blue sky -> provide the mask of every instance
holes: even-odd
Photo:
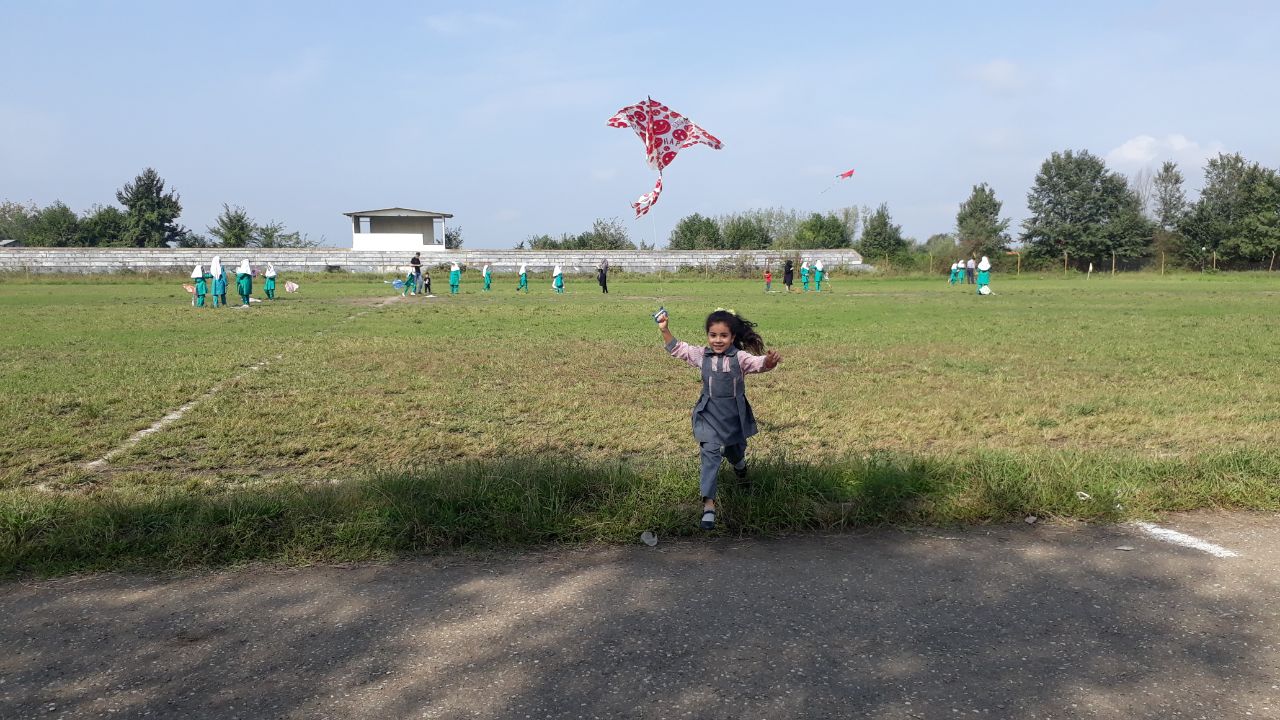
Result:
[[[0,198],[45,204],[60,199],[78,211],[114,200],[114,190],[149,165],[183,196],[183,224],[203,232],[226,202],[245,207],[258,221],[277,220],[332,245],[350,246],[350,229],[341,212],[399,205],[454,213],[468,247],[508,248],[532,234],[580,232],[598,217],[621,217],[636,240],[665,239],[679,217],[773,206],[815,211],[885,202],[906,234],[920,239],[953,229],[956,209],[976,182],[990,182],[1016,225],[1025,215],[1025,196],[1042,161],[1054,150],[1089,149],[1126,175],[1173,158],[1196,188],[1205,158],[1223,150],[1280,167],[1278,5],[1266,2],[1062,2],[529,3],[327,2],[290,3],[0,2],[4,91],[0,96]],[[604,126],[614,111],[647,95],[671,105],[725,141],[724,150],[686,149],[667,171],[664,192],[650,219],[632,220],[629,203],[654,183],[635,134]],[[858,175],[821,195],[833,175],[852,166]]]

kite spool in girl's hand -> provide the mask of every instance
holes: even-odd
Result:
[[[196,289],[195,287],[189,284],[183,284],[183,288],[190,294],[194,294]]]
[[[664,321],[667,317],[667,312],[664,308],[660,307],[660,309],[652,316],[656,324]]]

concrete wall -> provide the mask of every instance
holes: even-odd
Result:
[[[439,254],[445,252],[445,247],[443,243],[437,244],[428,242],[430,238],[426,238],[420,233],[393,233],[380,231],[376,233],[363,233],[353,234],[353,246],[352,251],[359,252],[372,251],[376,252],[385,251],[407,252],[411,255],[415,252],[419,252]]]
[[[272,261],[279,271],[321,272],[326,271],[397,273],[408,265],[413,251],[359,251],[341,248],[320,248],[299,250],[70,248],[0,248],[0,272],[31,272],[106,273],[123,271],[188,273],[197,262],[207,267],[213,254],[221,255],[225,267],[234,268],[242,258],[248,258],[255,267]],[[490,262],[496,272],[514,272],[523,261],[531,272],[545,272],[559,262],[568,273],[592,272],[602,258],[608,258],[613,271],[645,272],[672,271],[685,267],[707,268],[714,272],[718,266],[746,261],[762,269],[767,262],[774,268],[776,281],[781,282],[782,260],[789,256],[807,259],[812,263],[821,258],[828,269],[869,270],[858,253],[851,250],[818,250],[792,254],[770,251],[574,251],[487,250],[448,250],[422,258],[427,266],[455,260],[475,270]]]

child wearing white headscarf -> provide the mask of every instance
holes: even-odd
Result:
[[[226,296],[227,284],[227,279],[225,271],[220,260],[220,256],[214,256],[211,261],[210,270],[213,280],[212,286],[213,306],[216,308],[227,304]]]
[[[252,288],[252,271],[248,259],[243,259],[236,272],[238,292],[241,298],[243,306],[248,307]]]
[[[553,272],[553,280],[552,284],[557,294],[564,294],[564,283],[561,264],[555,264]]]
[[[490,264],[486,263],[483,268],[482,272],[483,282],[483,291],[486,292],[490,291],[491,287],[491,271]]]
[[[449,279],[450,287],[450,294],[458,294],[460,285],[460,268],[458,263],[455,261],[451,263]]]
[[[802,262],[801,269],[801,277],[803,289],[803,292],[809,292],[809,281],[810,269],[807,260]]]
[[[205,307],[205,297],[207,293],[207,286],[206,279],[213,277],[204,273],[202,265],[196,264],[190,276],[194,281],[195,290],[193,294],[192,303],[194,307]]]
[[[815,292],[821,292],[822,283],[825,275],[823,262],[820,258],[816,263],[814,269],[814,276],[816,284]]]
[[[519,283],[517,289],[517,293],[522,289],[528,294],[527,268],[526,264],[522,262],[519,268]]]
[[[991,264],[987,256],[983,256],[977,266],[977,292],[981,295],[987,295],[991,292],[989,287]]]
[[[267,269],[264,274],[264,290],[269,300],[275,300],[276,281],[277,273],[274,268],[273,264],[269,262]]]
[[[957,274],[958,264],[957,262],[953,262],[950,267],[949,285],[954,285],[957,281]]]

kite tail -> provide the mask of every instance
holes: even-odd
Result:
[[[653,190],[640,196],[636,202],[631,204],[636,213],[637,219],[648,213],[652,206],[656,203],[661,192],[663,183],[661,174],[659,176]]]

